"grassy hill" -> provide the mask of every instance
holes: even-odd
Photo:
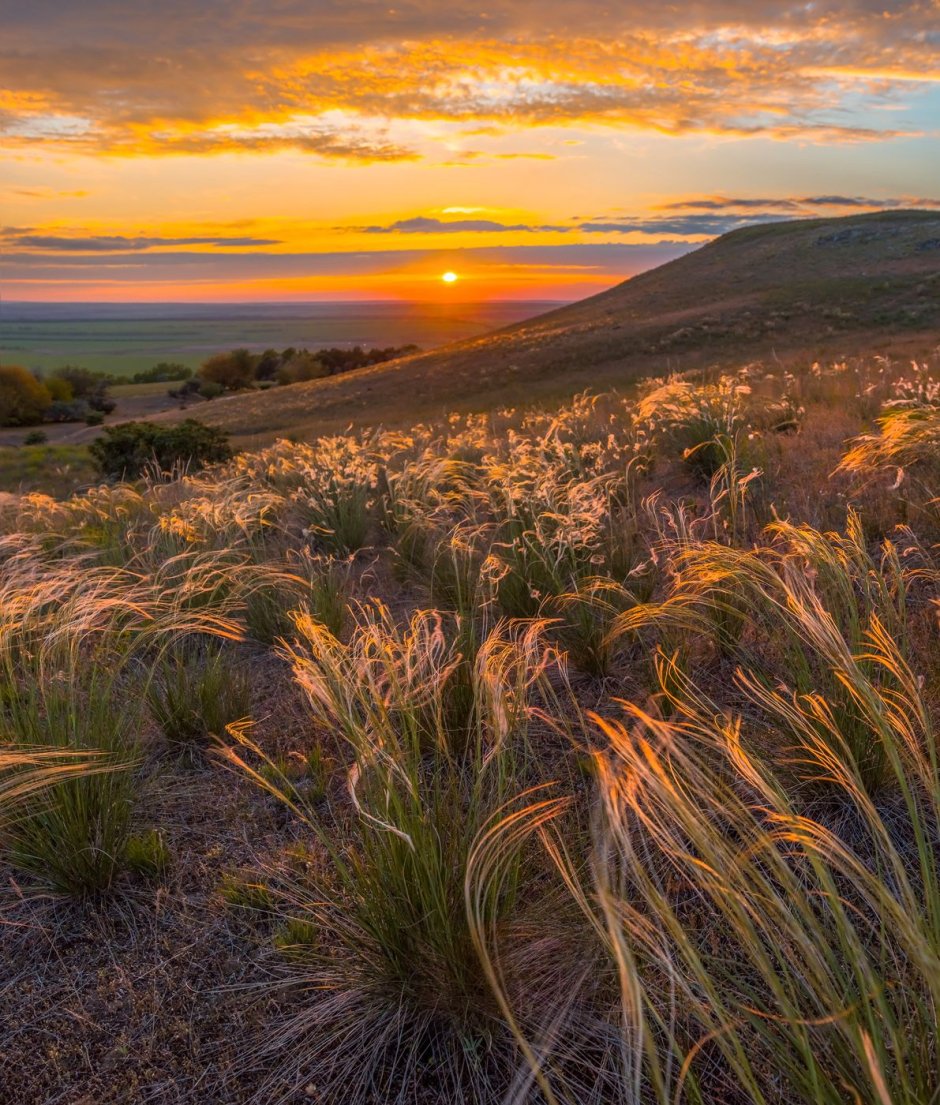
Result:
[[[477,338],[359,372],[274,391],[234,396],[199,409],[199,418],[228,429],[240,444],[259,444],[278,436],[305,436],[369,423],[402,424],[450,409],[484,409],[498,403],[560,397],[582,388],[618,386],[644,375],[740,361],[745,349],[748,357],[832,358],[855,353],[922,349],[935,344],[940,325],[940,213],[901,211],[831,219],[790,221],[736,230],[685,256],[578,303]]]

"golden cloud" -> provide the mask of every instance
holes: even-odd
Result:
[[[12,20],[10,47],[0,52],[7,90],[0,98],[0,144],[35,145],[125,156],[299,149],[324,157],[363,161],[391,161],[433,155],[440,137],[396,134],[396,123],[432,120],[449,126],[448,139],[548,125],[632,128],[670,135],[701,134],[833,142],[868,141],[918,133],[918,127],[877,127],[857,102],[856,84],[861,81],[870,100],[891,103],[898,89],[937,82],[940,21],[937,4],[899,3],[887,11],[862,3],[820,4],[810,25],[804,8],[742,3],[693,4],[651,13],[640,4],[623,4],[618,21],[601,28],[596,3],[498,3],[488,16],[417,1],[393,10],[368,0],[350,0],[342,5],[283,3],[273,13],[251,0],[232,10],[211,1],[188,6],[174,22],[175,0],[168,0],[161,19],[102,0],[84,5],[81,24],[60,6],[37,0]]]

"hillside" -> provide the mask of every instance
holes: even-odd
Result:
[[[749,356],[837,356],[934,345],[940,325],[940,214],[926,211],[899,211],[834,219],[789,221],[746,228],[726,234],[698,250],[583,301],[478,338],[360,372],[265,393],[235,396],[199,409],[199,417],[230,430],[241,443],[261,442],[279,435],[317,433],[369,422],[394,424],[441,413],[442,409],[471,409],[530,398],[559,396],[584,387],[617,385],[646,374],[740,360],[745,347]]]

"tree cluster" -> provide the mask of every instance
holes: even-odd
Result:
[[[76,366],[63,366],[42,379],[22,366],[9,365],[0,367],[0,426],[30,426],[44,422],[89,421],[95,424],[116,407],[108,392],[107,376]]]
[[[53,371],[43,382],[53,398],[45,413],[44,420],[53,422],[88,421],[92,424],[100,423],[102,417],[115,409],[116,404],[108,392],[109,379],[108,375],[77,366],[68,365]]]
[[[213,398],[225,392],[292,384],[360,369],[412,354],[419,350],[414,344],[398,347],[375,347],[367,349],[359,345],[349,349],[333,347],[313,351],[291,347],[281,350],[269,349],[259,354],[241,348],[217,354],[204,361],[196,376],[185,380],[180,387],[170,390],[171,397],[183,400],[196,397]]]

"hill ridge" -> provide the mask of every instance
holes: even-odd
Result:
[[[645,375],[764,356],[838,357],[856,352],[935,345],[940,332],[940,212],[906,209],[826,219],[788,220],[736,229],[689,253],[588,298],[475,338],[352,373],[261,393],[239,394],[187,412],[230,431],[241,444],[261,443],[277,436],[309,436],[354,425],[406,423],[450,409],[471,409],[557,396],[591,386],[619,386]]]

